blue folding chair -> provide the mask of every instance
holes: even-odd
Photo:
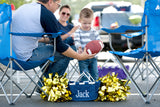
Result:
[[[56,37],[60,35],[61,34],[60,32],[56,33],[18,33],[10,32],[12,18],[12,14],[11,7],[10,5],[3,3],[5,4],[0,4],[0,51],[0,63],[6,66],[5,68],[0,67],[0,71],[2,75],[0,75],[1,76],[0,81],[0,88],[3,92],[9,104],[14,104],[21,95],[25,93],[26,97],[31,97],[34,91],[34,88],[33,91],[31,93],[27,94],[26,90],[32,82],[35,85],[33,86],[40,88],[42,92],[43,92],[47,95],[41,88],[37,83],[37,81],[40,81],[40,79],[43,75],[43,74],[51,62],[52,63],[54,60],[54,54],[56,50]],[[32,37],[41,37],[44,35],[50,35],[51,38],[54,38],[54,49],[53,56],[44,60],[38,61],[22,61],[17,59],[15,53],[14,55],[14,51],[12,49],[12,37],[13,35],[20,36],[26,36],[30,35]],[[25,87],[22,87],[14,81],[13,77],[15,73],[18,69],[19,70],[23,72],[29,80],[27,84],[25,84]],[[19,89],[20,93],[15,97],[13,96],[14,92],[13,85]],[[33,69],[33,70],[35,74],[33,75],[29,75],[26,71],[31,69]],[[35,67],[36,68],[37,67],[41,65],[40,70],[36,71]],[[10,95],[6,92],[8,92],[8,86],[10,90]],[[9,81],[10,83],[9,87],[8,85],[7,87]]]
[[[122,67],[128,78],[133,84],[137,90],[144,102],[149,104],[151,99],[158,87],[160,79],[160,68],[156,65],[158,64],[154,61],[153,57],[157,57],[160,56],[160,21],[159,23],[160,15],[160,1],[158,0],[146,0],[145,4],[144,13],[141,26],[127,26],[123,25],[116,29],[111,30],[111,29],[102,28],[102,30],[103,30],[109,33],[111,37],[111,33],[121,33],[123,34],[120,36],[124,36],[128,38],[131,38],[145,34],[145,41],[144,45],[140,48],[138,48],[129,52],[123,52],[115,51],[113,48],[113,50],[109,52],[112,53],[116,59],[119,65]],[[141,68],[141,65],[145,65],[145,71],[142,72],[145,73],[146,77],[145,82],[146,80],[146,90],[144,87],[143,81],[139,82],[135,80],[134,76],[136,75],[136,71],[140,68]],[[124,56],[134,58],[136,58],[136,60],[133,66],[130,70],[127,70],[123,63],[122,59],[119,58],[119,56]],[[150,78],[150,76],[149,78],[151,70],[150,72],[151,66],[155,72],[157,76],[158,77]],[[129,30],[135,31],[140,30],[140,32],[132,33],[125,35],[125,33]]]

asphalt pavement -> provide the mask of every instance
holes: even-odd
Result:
[[[113,102],[104,101],[106,102],[85,101],[81,102],[77,101],[61,102],[49,102],[42,100],[38,94],[34,93],[32,97],[30,98],[26,98],[25,95],[22,94],[20,98],[12,105],[9,105],[6,99],[2,90],[1,88],[0,91],[0,107],[13,107],[11,106],[20,107],[60,107],[100,107],[140,107],[159,107],[160,105],[160,90],[159,86],[155,93],[151,99],[150,104],[146,104],[138,93],[138,92],[135,88],[132,83],[130,84],[129,84],[131,88],[130,92],[132,93],[126,97],[128,98],[125,101]],[[102,65],[104,64],[104,62],[106,66],[114,66],[118,65],[114,62],[114,58],[108,54],[106,53],[102,53],[104,54],[99,55],[98,60],[99,58],[98,65]],[[17,81],[19,85],[24,86],[25,86],[28,81],[24,75],[20,72],[18,72],[14,77],[15,81]],[[143,81],[142,80],[141,76],[139,76],[136,80],[137,84],[145,91],[147,87],[145,82]],[[125,65],[133,66],[134,59],[129,59],[124,57],[122,58],[125,63]],[[151,74],[149,78],[149,81],[150,85],[153,84],[153,83],[155,79],[155,75]],[[15,85],[12,86],[14,87],[13,89],[15,93],[12,95],[16,96],[18,92],[18,89],[15,88]],[[78,75],[78,74],[76,71],[72,79],[76,79]],[[9,92],[10,86],[11,85],[6,85],[5,89],[6,87],[7,92]],[[31,85],[27,90],[30,92],[33,87],[33,85]],[[29,74],[32,75],[33,73],[33,71],[29,71]],[[67,72],[71,70],[71,68],[68,68],[68,71],[65,72],[69,73]],[[107,62],[105,63],[105,61],[108,59],[110,60]],[[0,72],[0,75],[2,75],[2,72]],[[139,73],[135,74],[138,75],[138,74]],[[69,67],[71,67],[70,65]]]

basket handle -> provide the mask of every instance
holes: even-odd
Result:
[[[83,73],[78,77],[79,78],[75,81],[78,82],[82,79],[81,78],[85,76],[89,81],[90,82],[94,82],[95,81],[93,77],[91,76],[89,72],[85,71],[83,71]]]

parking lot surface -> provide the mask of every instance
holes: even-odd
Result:
[[[160,89],[158,88],[151,100],[150,103],[151,104],[145,104],[145,103],[140,96],[135,88],[132,83],[130,84],[131,90],[130,89],[131,94],[126,97],[128,98],[124,101],[114,102],[97,102],[93,101],[77,102],[73,101],[65,102],[48,102],[41,99],[40,96],[35,93],[33,95],[31,98],[27,98],[23,95],[16,101],[14,105],[9,105],[5,97],[4,98],[4,94],[0,88],[0,107],[13,107],[11,106],[19,107],[46,107],[44,106],[49,107],[136,107],[159,107],[160,103]],[[108,66],[114,66],[118,65],[116,63],[112,61],[112,57],[108,55],[106,53],[103,55],[99,55],[102,57],[99,57],[98,65],[103,65],[106,59],[109,58],[110,58],[110,61],[105,64]],[[21,73],[17,74],[20,78],[15,77],[16,79],[16,81],[18,81],[20,85],[26,85],[27,80],[28,81],[22,73],[20,72]],[[123,58],[123,60],[125,63],[125,65],[129,65],[131,67],[133,64],[134,59]],[[138,77],[137,82],[145,91],[146,88],[146,84],[141,80],[143,79],[139,78]],[[154,76],[151,76],[149,79],[150,83],[152,83]],[[30,72],[30,75],[32,75],[32,71],[28,71]],[[74,75],[76,79],[77,74],[74,74]],[[9,87],[8,85],[7,91],[9,91]],[[16,90],[17,89],[13,90],[16,91]],[[15,96],[17,95],[15,94],[14,94]],[[108,57],[105,56],[107,55]],[[0,74],[1,76],[1,72]],[[32,85],[31,87],[33,87]],[[30,92],[30,89],[29,90]]]

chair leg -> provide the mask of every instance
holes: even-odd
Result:
[[[2,79],[0,80],[1,82],[1,89],[4,85],[5,86],[6,83],[10,80],[12,79],[10,77],[7,73],[8,69],[4,71],[4,70],[0,68],[0,70],[4,73],[7,78],[7,80],[3,83],[2,84]],[[13,79],[12,82],[21,92],[22,90]],[[13,75],[17,72],[15,71],[11,74]],[[26,96],[28,96],[27,93],[23,92]]]
[[[3,92],[4,93],[7,100],[9,104],[11,104],[11,100],[10,102],[9,98],[6,93],[5,89],[3,87],[2,83],[0,81],[0,87],[2,88]]]
[[[51,62],[47,62],[42,68],[40,68],[39,72],[36,72],[35,68],[34,70],[33,68],[35,75],[36,77],[37,75],[38,80],[38,82],[39,80],[43,87],[43,85],[41,79],[44,74],[44,73],[47,69],[50,63]],[[28,98],[32,97],[33,93],[34,93],[36,88],[40,88],[41,91],[43,92],[43,91],[39,85],[37,84],[36,84],[30,95],[29,94]],[[41,70],[42,74],[40,76],[38,75]],[[47,96],[48,96],[48,95],[47,94]]]
[[[160,83],[160,69],[158,65],[157,67],[157,65],[152,58],[150,54],[146,53],[142,59],[140,61],[139,58],[133,66],[130,72],[127,70],[122,61],[118,56],[114,55],[114,56],[117,60],[117,61],[122,68],[126,74],[128,78],[128,81],[129,79],[137,90],[141,97],[147,105],[148,104],[149,104],[151,99],[158,87]],[[145,73],[146,71],[146,84],[147,88],[146,93],[145,95],[144,93],[138,84],[136,82],[134,77],[133,79],[133,76],[138,69],[139,69],[140,65],[142,65],[144,61],[144,58],[146,58],[145,64],[146,66]],[[148,67],[152,67],[157,74],[158,74],[157,78],[155,78],[155,79],[152,83],[154,84],[149,85],[149,81],[150,83],[149,78],[150,72],[154,72]],[[144,74],[144,71],[143,72]]]
[[[124,71],[128,78],[133,84],[137,90],[140,94],[140,95],[144,101],[145,103],[146,101],[147,100],[143,97],[145,96],[140,88],[136,83],[130,74],[127,69],[124,65],[121,59],[116,55],[114,55],[114,56],[117,60],[119,64]]]
[[[14,96],[11,94],[11,98],[8,103],[10,104],[14,104],[23,93],[25,93],[25,90],[29,87],[30,83],[34,83],[35,85],[36,86],[40,88],[42,92],[44,92],[45,95],[46,93],[46,95],[47,97],[48,95],[47,96],[46,92],[43,91],[39,85],[35,83],[37,82],[34,81],[37,76],[37,74],[36,74],[32,77],[23,69],[21,65],[19,65],[19,63],[15,60],[13,59],[11,60],[15,62],[14,63],[18,66],[19,66],[19,67],[23,72],[30,80],[28,83],[21,91],[18,95],[19,96],[15,96],[17,97],[13,99],[12,97]],[[11,91],[13,94],[12,90],[13,91],[12,89],[13,85],[12,87],[13,83],[14,83],[12,80],[12,75],[13,77],[12,73],[10,77],[11,83],[12,84],[11,87]],[[46,64],[50,65],[48,64],[49,62],[50,61],[46,62],[47,63],[43,65],[48,65]],[[40,72],[39,70],[38,74]],[[31,96],[26,96],[29,97]],[[11,63],[12,63],[12,62],[11,61]],[[12,66],[11,65],[11,67],[12,67]],[[44,67],[43,66],[43,68],[44,68]],[[12,72],[12,69],[11,70]],[[5,93],[5,92],[4,91],[4,93]]]
[[[79,76],[80,75],[79,66],[78,65],[78,61],[76,60],[71,60],[67,69],[68,71],[67,70],[68,75],[68,79],[71,80],[73,77],[76,72]],[[74,71],[73,72],[73,73],[70,72]],[[76,61],[76,62],[75,63],[75,61]],[[71,75],[70,76],[70,74],[71,74]]]

